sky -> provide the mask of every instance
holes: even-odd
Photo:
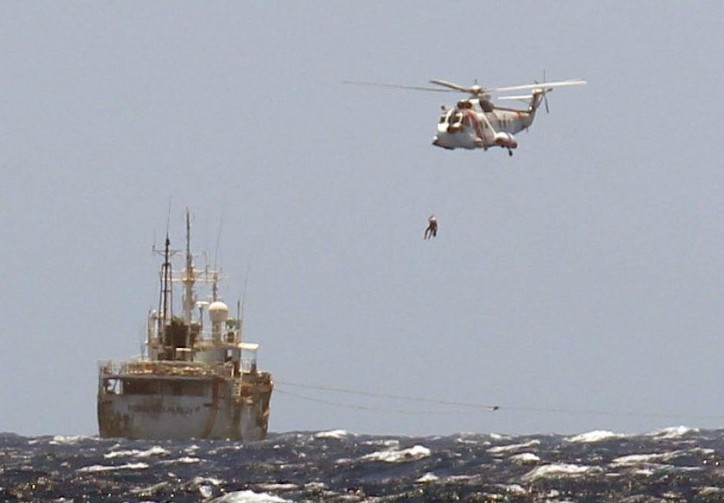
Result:
[[[0,7],[0,173],[0,317],[0,431],[31,435],[97,435],[96,398],[98,361],[124,359],[138,354],[148,310],[157,304],[159,258],[151,252],[168,228],[174,245],[183,246],[185,208],[192,212],[192,244],[198,265],[219,261],[225,276],[221,294],[231,305],[243,294],[245,339],[260,343],[259,366],[275,376],[269,431],[344,429],[358,434],[441,435],[460,432],[505,433],[645,432],[676,425],[703,428],[724,427],[724,231],[723,98],[722,2],[336,1],[169,2],[4,2]],[[496,87],[531,83],[585,77],[589,85],[551,92],[549,114],[539,113],[530,131],[518,133],[519,147],[511,158],[505,150],[447,151],[431,146],[440,105],[455,103],[456,95],[345,85],[345,80],[423,86],[433,79]],[[432,212],[441,226],[436,239],[423,240],[423,231]]]

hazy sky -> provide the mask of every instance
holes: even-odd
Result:
[[[359,433],[405,434],[582,432],[598,429],[635,433],[676,425],[706,428],[724,427],[724,196],[723,2],[630,2],[336,1],[154,2],[5,2],[0,5],[0,170],[0,293],[1,338],[0,430],[25,434],[96,434],[97,361],[137,355],[148,309],[157,304],[159,259],[150,250],[165,232],[170,200],[172,240],[182,247],[184,207],[193,210],[193,248],[217,257],[227,277],[221,293],[234,305],[249,271],[245,308],[245,337],[261,344],[259,364],[274,375],[278,388],[272,398],[271,431],[343,429]],[[587,78],[589,85],[550,93],[551,114],[541,113],[511,159],[504,150],[449,152],[430,146],[440,105],[454,103],[456,95],[345,86],[346,79],[424,86],[430,78],[495,87],[531,83],[545,72],[548,79]],[[314,390],[317,386],[430,400],[413,401]],[[423,231],[431,212],[441,222],[438,238],[424,242]],[[434,401],[461,402],[482,407],[448,406]]]

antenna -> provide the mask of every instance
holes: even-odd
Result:
[[[172,271],[171,256],[178,252],[170,249],[170,232],[171,206],[171,199],[169,196],[169,203],[167,216],[166,235],[164,246],[162,250],[156,248],[154,231],[154,243],[152,247],[153,253],[163,255],[163,261],[160,273],[160,288],[159,303],[157,323],[157,334],[162,336],[167,319],[168,320],[173,318],[173,304]]]
[[[165,322],[168,316],[167,310],[172,303],[169,298],[172,294],[171,285],[170,241],[169,234],[167,228],[164,251],[164,261],[161,270],[161,284],[159,304],[158,329],[158,333],[161,334],[165,325]]]
[[[242,333],[241,329],[242,325],[241,310],[240,304],[241,306],[241,299],[237,299],[237,318],[236,316],[237,341],[235,342],[241,343],[242,341]]]
[[[213,266],[214,270],[218,270],[218,255],[220,247],[220,242],[222,233],[223,223],[223,209],[222,214],[219,223],[216,246],[215,251],[214,258],[214,262]]]
[[[166,233],[168,236],[169,231],[170,221],[171,216],[172,198],[173,197],[169,196],[169,201],[167,213],[167,218]]]
[[[193,309],[195,305],[194,286],[196,279],[196,272],[194,268],[190,245],[191,237],[191,215],[190,211],[187,207],[185,212],[186,228],[185,270],[183,274],[182,282],[184,286],[183,309],[184,323],[189,324],[191,323]]]
[[[244,283],[244,287],[243,292],[241,298],[237,303],[237,309],[238,315],[237,317],[239,321],[239,329],[241,334],[241,330],[244,318],[244,307],[247,290],[251,262],[247,263],[247,268]]]

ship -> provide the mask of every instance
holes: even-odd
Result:
[[[163,258],[160,273],[159,306],[148,311],[146,333],[142,355],[125,361],[99,361],[97,411],[100,438],[157,439],[229,439],[244,442],[263,440],[267,434],[273,381],[270,373],[261,371],[256,367],[259,344],[245,341],[242,330],[242,301],[237,302],[237,316],[230,316],[228,307],[218,295],[220,272],[208,267],[196,269],[190,249],[191,233],[190,216],[186,211],[186,251],[171,250],[168,232],[163,250],[156,250]],[[172,269],[172,259],[177,255],[185,255],[184,268],[177,273]],[[174,292],[177,288],[182,291],[179,314],[174,312]],[[206,286],[206,297],[201,297],[201,286]]]

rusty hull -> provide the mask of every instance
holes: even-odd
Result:
[[[245,373],[240,377],[220,377],[197,365],[191,372],[155,372],[146,363],[145,367],[121,366],[125,372],[113,373],[111,365],[101,365],[98,394],[98,418],[100,437],[120,437],[134,439],[181,439],[196,438],[253,441],[265,439],[268,430],[269,403],[273,385],[269,373]],[[144,372],[136,372],[140,367]]]

